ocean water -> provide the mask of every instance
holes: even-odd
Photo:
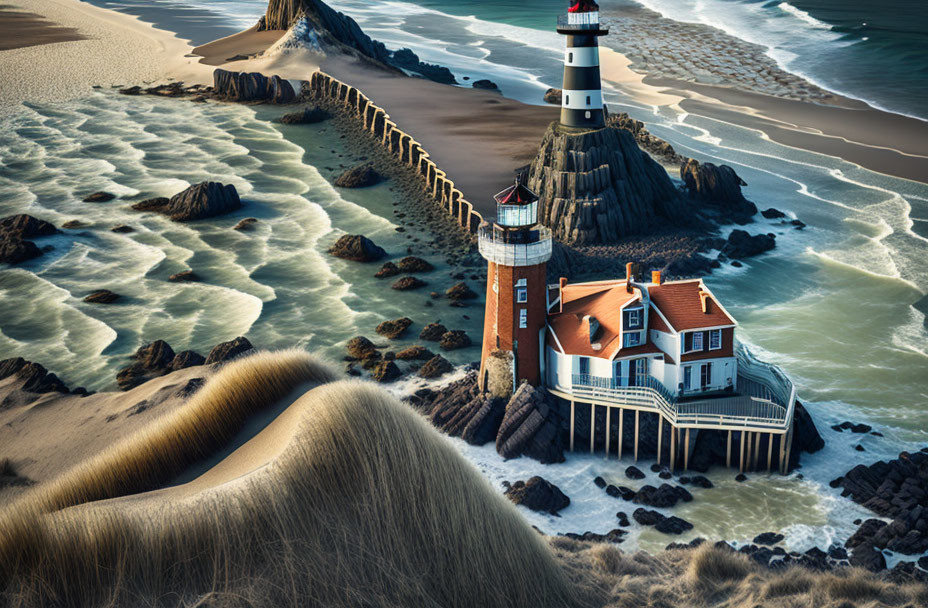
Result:
[[[197,106],[169,100],[131,101],[100,93],[66,108],[33,108],[0,131],[0,157],[27,157],[22,171],[0,175],[0,208],[33,209],[57,221],[81,216],[100,225],[141,222],[146,230],[117,236],[99,230],[85,236],[51,238],[56,250],[33,265],[0,276],[0,319],[17,319],[0,325],[0,352],[17,347],[73,380],[90,377],[101,386],[111,380],[113,367],[144,340],[165,336],[178,348],[200,348],[245,329],[263,347],[300,345],[339,357],[339,341],[403,312],[416,320],[448,317],[447,310],[424,310],[421,297],[378,292],[357,267],[331,260],[321,252],[339,231],[366,230],[394,252],[405,246],[387,219],[394,200],[386,186],[369,193],[339,193],[318,175],[338,146],[323,133],[285,129],[262,122],[253,108]],[[821,453],[803,457],[802,479],[755,475],[747,485],[734,485],[727,470],[712,473],[717,488],[695,492],[696,501],[674,511],[697,525],[692,535],[743,541],[764,530],[783,530],[791,547],[802,549],[845,539],[864,512],[827,486],[829,481],[854,465],[928,445],[928,338],[924,315],[911,306],[928,293],[928,186],[874,173],[838,159],[781,146],[755,132],[715,120],[639,103],[617,88],[605,90],[610,109],[630,112],[685,155],[733,166],[749,185],[744,193],[762,208],[775,207],[809,224],[802,232],[762,220],[746,229],[777,234],[778,246],[772,253],[715,272],[707,281],[740,323],[740,338],[791,374],[828,445]],[[528,12],[522,2],[419,2],[336,0],[333,4],[390,47],[412,47],[424,60],[448,65],[459,77],[492,78],[505,95],[537,104],[546,87],[560,85],[563,40],[548,28],[562,2],[536,2]],[[615,512],[629,506],[605,495],[589,483],[595,474],[630,486],[616,460],[574,453],[565,464],[546,467],[525,459],[501,461],[490,446],[478,448],[451,441],[496,484],[540,473],[564,489],[574,502],[558,519],[526,512],[528,520],[549,532],[609,531],[615,524]],[[230,229],[233,219],[180,227],[153,216],[140,217],[113,204],[109,210],[78,203],[73,193],[109,188],[131,196],[157,187],[172,192],[210,171],[242,186],[250,203],[245,215],[268,214],[257,243],[242,244]],[[172,15],[197,10],[198,18],[182,21],[193,38],[197,20],[232,28],[253,23],[265,8],[261,0],[160,0],[155,18],[170,24]],[[126,270],[121,288],[140,302],[125,318],[78,300],[101,279]],[[209,289],[165,283],[164,277],[191,264],[190,260],[204,260]],[[885,437],[839,434],[828,427],[844,420],[872,423]],[[669,540],[648,531],[633,533],[626,546],[657,549]],[[777,7],[779,12],[823,33],[822,44],[854,46],[831,38],[835,32]],[[728,5],[728,11],[770,9],[762,4],[703,0],[697,6]],[[33,315],[21,310],[22,294],[42,300],[48,311]],[[481,315],[475,307],[466,313],[475,336]],[[137,0],[129,0],[124,10],[140,11]],[[107,121],[88,120],[99,110]],[[233,332],[220,328],[227,315]],[[153,134],[169,138],[161,148]]]

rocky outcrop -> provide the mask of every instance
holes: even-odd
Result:
[[[202,365],[206,363],[206,358],[194,351],[188,350],[176,354],[169,366],[170,371],[174,371],[191,367]]]
[[[394,66],[421,76],[429,80],[444,84],[458,84],[452,72],[446,67],[434,64],[422,62],[419,58],[411,49],[405,48],[393,52],[387,61]]]
[[[279,104],[292,103],[297,100],[297,95],[289,81],[281,78],[276,75],[269,77],[257,72],[237,72],[220,69],[215,69],[213,75],[213,94],[222,100],[238,102],[265,102]]]
[[[117,373],[117,384],[120,389],[126,391],[142,384],[152,379],[169,373],[171,364],[175,357],[175,353],[168,343],[162,340],[157,340],[139,348],[132,357],[135,362]]]
[[[379,355],[377,348],[370,340],[363,336],[358,336],[349,340],[346,346],[348,356],[355,360],[365,360]]]
[[[442,336],[448,331],[446,327],[439,323],[430,323],[424,327],[420,333],[419,338],[422,340],[437,342],[441,340]]]
[[[740,188],[747,185],[735,172],[732,168],[726,165],[717,166],[711,163],[701,163],[693,159],[684,159],[680,169],[680,175],[690,198],[700,203],[700,210],[704,213],[712,212],[713,218],[720,223],[731,223],[744,224],[749,223],[757,212],[756,205],[744,198]]]
[[[250,352],[254,350],[254,348],[250,341],[243,337],[238,337],[232,340],[218,344],[208,353],[205,363],[206,365],[226,362]]]
[[[154,211],[168,216],[171,220],[181,222],[204,219],[222,215],[236,210],[243,207],[236,189],[233,185],[226,185],[216,182],[202,182],[188,188],[169,199],[161,197],[143,201],[132,206],[133,209],[140,211]]]
[[[250,217],[240,220],[233,228],[234,230],[241,231],[251,231],[254,227],[254,225],[258,222],[257,218]]]
[[[473,82],[472,85],[473,88],[493,91],[499,92],[499,88],[497,84],[487,79],[481,79]]]
[[[509,401],[496,438],[497,452],[504,458],[513,458],[524,455],[546,464],[564,461],[564,447],[561,420],[556,407],[545,390],[523,383]]]
[[[539,151],[530,166],[527,186],[540,196],[540,222],[552,229],[557,240],[570,245],[587,245],[612,243],[623,237],[650,232],[662,225],[692,220],[686,202],[674,186],[664,169],[639,148],[633,136],[626,130],[609,127],[595,131],[576,132],[552,123],[545,134]]]
[[[28,361],[20,357],[0,360],[0,381],[10,377],[15,376],[21,383],[18,390],[33,394],[43,394],[53,392],[67,393],[70,389],[54,374],[49,372],[40,364]]]
[[[910,555],[928,552],[928,447],[920,452],[912,453],[902,452],[897,459],[889,461],[879,461],[871,465],[858,465],[843,476],[838,483],[843,489],[842,495],[846,496],[882,517],[891,518],[890,524],[880,520],[866,520],[846,544],[854,555],[861,554],[858,559],[872,561],[871,548]]]
[[[108,202],[114,199],[116,196],[110,193],[101,191],[88,195],[82,199],[84,203],[85,202],[97,203],[104,202]]]
[[[676,505],[678,501],[691,502],[693,498],[692,494],[684,488],[680,486],[675,486],[665,483],[657,487],[649,485],[642,486],[636,493],[633,502],[639,504],[660,508],[670,508]]]
[[[535,476],[526,481],[517,481],[511,484],[504,482],[505,494],[514,504],[522,505],[536,512],[546,512],[557,516],[559,511],[570,505],[570,500],[558,487],[539,476]]]
[[[371,378],[375,381],[382,383],[386,383],[393,382],[403,374],[394,361],[390,360],[382,360],[374,365],[371,371]]]
[[[464,330],[451,330],[443,334],[439,342],[439,347],[446,351],[455,350],[471,346],[472,342],[470,338]]]
[[[405,317],[393,320],[381,322],[376,328],[376,333],[390,339],[397,339],[402,336],[405,332],[412,324],[412,320],[406,317]]]
[[[473,290],[464,282],[460,282],[448,289],[445,293],[446,297],[452,300],[457,301],[477,298],[478,294]]]
[[[17,264],[33,259],[42,255],[42,251],[35,243],[28,239],[51,235],[59,232],[52,224],[25,214],[19,214],[6,217],[0,220],[0,263]]]
[[[416,256],[406,256],[397,263],[398,270],[404,273],[415,273],[430,272],[434,270],[434,266],[426,260]]]
[[[419,376],[426,379],[432,379],[437,378],[453,370],[453,365],[446,359],[440,355],[436,355],[428,360],[418,371]]]
[[[642,508],[638,508],[633,512],[632,516],[640,525],[649,526],[654,526],[656,530],[666,534],[678,535],[693,528],[692,524],[676,516],[667,517],[659,512]]]
[[[173,274],[169,276],[168,280],[172,282],[198,282],[202,280],[196,273],[191,270],[186,270],[178,273]]]
[[[378,246],[365,236],[361,235],[349,235],[347,234],[340,237],[336,242],[328,251],[329,254],[340,258],[364,263],[376,261],[386,257],[386,251]]]
[[[547,103],[555,105],[562,105],[562,100],[563,94],[562,89],[554,88],[548,88],[543,96],[543,100]]]
[[[346,188],[359,188],[372,186],[380,182],[382,178],[378,172],[369,164],[364,164],[348,169],[335,179],[334,184],[339,187]]]
[[[444,386],[440,390],[421,389],[407,399],[411,405],[426,415],[435,427],[451,436],[460,437],[472,445],[482,445],[495,440],[499,426],[505,412],[506,401],[491,398],[481,394],[478,388],[476,373],[472,372],[464,378]]]
[[[776,243],[774,233],[750,235],[747,231],[736,229],[731,232],[728,239],[719,251],[730,259],[742,259],[755,256],[770,250],[774,248]]]
[[[630,117],[627,113],[609,114],[605,123],[610,126],[623,129],[631,133],[640,147],[662,162],[671,165],[678,166],[687,159],[676,152],[670,143],[651,134],[643,122]]]
[[[314,124],[328,119],[330,115],[327,111],[316,106],[308,106],[301,110],[283,115],[278,119],[278,123],[291,125],[300,124]]]
[[[120,297],[119,295],[109,290],[103,289],[92,292],[83,298],[83,302],[98,304],[108,304],[117,301]]]
[[[396,359],[408,361],[413,360],[422,360],[427,361],[436,356],[424,346],[416,345],[399,351],[395,355]]]

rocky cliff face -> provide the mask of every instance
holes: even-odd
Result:
[[[688,204],[675,187],[664,169],[639,147],[633,135],[627,130],[609,127],[600,130],[572,133],[552,123],[545,134],[540,149],[529,169],[528,186],[541,197],[540,221],[552,229],[557,239],[569,245],[582,245],[611,243],[625,236],[647,233],[663,224],[685,221],[691,215]]]
[[[683,159],[680,170],[680,176],[691,199],[699,201],[703,212],[713,216],[713,219],[722,223],[734,222],[742,225],[751,222],[753,217],[758,211],[756,205],[745,198],[740,188],[747,185],[729,165],[716,166],[712,163],[701,163],[694,159]]]
[[[456,82],[451,72],[445,67],[424,63],[409,49],[391,51],[382,43],[369,37],[352,18],[333,9],[320,0],[270,0],[265,16],[259,19],[257,30],[288,30],[299,22],[304,30],[308,26],[312,30],[302,35],[311,37],[312,46],[319,46],[326,51],[334,50],[356,54],[394,68],[407,70],[428,79],[452,85]]]

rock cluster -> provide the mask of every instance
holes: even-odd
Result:
[[[558,487],[539,476],[535,476],[526,481],[517,481],[511,484],[504,482],[505,494],[514,504],[520,504],[536,512],[545,512],[555,515],[570,504],[570,499]]]
[[[847,542],[847,546],[852,549],[852,564],[856,561],[866,567],[875,567],[885,562],[879,552],[884,549],[908,555],[919,554],[928,551],[928,447],[919,452],[913,453],[902,452],[897,459],[889,461],[879,461],[871,465],[858,465],[835,482],[843,488],[843,494],[882,517],[891,518],[891,522],[874,519],[867,520]]]
[[[27,361],[20,357],[0,360],[0,381],[13,376],[22,382],[19,389],[25,392],[35,394],[43,394],[53,392],[68,393],[70,389],[54,374],[49,372],[40,364]]]
[[[162,197],[150,199],[134,204],[132,208],[139,211],[154,211],[165,215],[174,221],[182,222],[209,218],[225,214],[241,208],[242,204],[236,189],[233,185],[226,185],[216,182],[202,182],[189,187],[169,199]]]
[[[347,234],[340,237],[336,242],[328,251],[333,256],[348,260],[367,263],[379,260],[383,258],[387,255],[385,250],[373,243],[374,242],[362,235],[349,235]]]
[[[183,351],[177,354],[166,341],[158,340],[141,347],[131,357],[135,362],[119,371],[117,375],[117,385],[122,390],[129,390],[150,380],[180,369],[206,364],[222,363],[253,350],[251,343],[245,337],[238,337],[233,340],[216,345],[206,358],[193,351]]]
[[[259,101],[280,104],[292,103],[297,101],[297,94],[290,82],[275,75],[269,78],[258,72],[237,72],[220,69],[215,69],[213,75],[213,93],[219,98],[225,100],[239,102]]]
[[[412,320],[406,317],[405,317],[394,320],[381,322],[375,329],[376,333],[390,339],[397,339],[402,336],[412,324]]]
[[[658,508],[669,508],[674,506],[680,501],[687,502],[691,502],[693,498],[692,494],[684,488],[680,486],[675,486],[665,483],[657,487],[646,485],[640,488],[635,495],[633,502],[637,504],[641,504]]]
[[[691,217],[688,207],[663,168],[640,149],[631,133],[623,129],[609,127],[592,131],[576,132],[552,123],[544,135],[540,149],[530,166],[527,186],[540,196],[540,221],[551,229],[558,240],[569,245],[612,243],[624,236],[646,233],[655,229],[661,223],[675,223]]]
[[[300,124],[312,124],[324,121],[330,117],[330,114],[325,110],[317,106],[307,106],[301,110],[283,115],[278,119],[278,123],[291,125]]]
[[[392,53],[387,61],[394,66],[419,75],[429,80],[444,84],[458,84],[452,72],[446,67],[421,61],[417,55],[409,48],[404,48],[392,52]]]
[[[42,255],[41,249],[32,241],[28,239],[56,234],[58,230],[50,223],[25,214],[19,214],[0,219],[0,263],[15,264],[24,262]]]
[[[439,389],[421,389],[407,400],[426,415],[436,427],[452,436],[459,436],[475,446],[494,441],[499,454],[505,458],[512,458],[524,455],[544,463],[563,462],[564,436],[560,414],[546,391],[523,383],[509,401],[480,393],[477,384],[477,374],[472,372],[464,378]]]
[[[676,516],[667,517],[657,511],[639,508],[633,512],[632,516],[640,525],[649,526],[654,526],[656,530],[665,534],[670,534],[677,535],[692,529],[693,525],[685,520]]]
[[[103,304],[108,304],[117,301],[120,297],[119,295],[109,290],[104,289],[100,290],[97,290],[89,294],[83,298],[83,301],[88,303]]]

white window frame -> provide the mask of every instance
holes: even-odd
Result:
[[[515,286],[518,287],[527,287],[527,279],[525,278],[521,278],[516,282]]]
[[[630,328],[635,327],[639,327],[642,323],[641,314],[642,316],[642,309],[638,308],[630,309],[627,311],[629,315],[628,324]]]
[[[642,344],[641,337],[641,332],[637,331],[632,332],[627,332],[623,334],[623,347],[629,348],[638,346]],[[632,343],[632,338],[634,335],[635,343]]]
[[[527,287],[516,287],[516,299],[517,303],[527,303],[528,297]]]
[[[698,352],[703,350],[704,342],[704,332],[700,331],[692,332],[691,344],[691,348],[688,352]],[[698,338],[698,347],[697,344],[697,336]]]
[[[519,312],[519,328],[523,329],[527,328],[527,309],[523,308]]]
[[[720,350],[722,347],[722,329],[714,329],[709,331],[709,350]],[[717,345],[713,346],[714,342]]]

